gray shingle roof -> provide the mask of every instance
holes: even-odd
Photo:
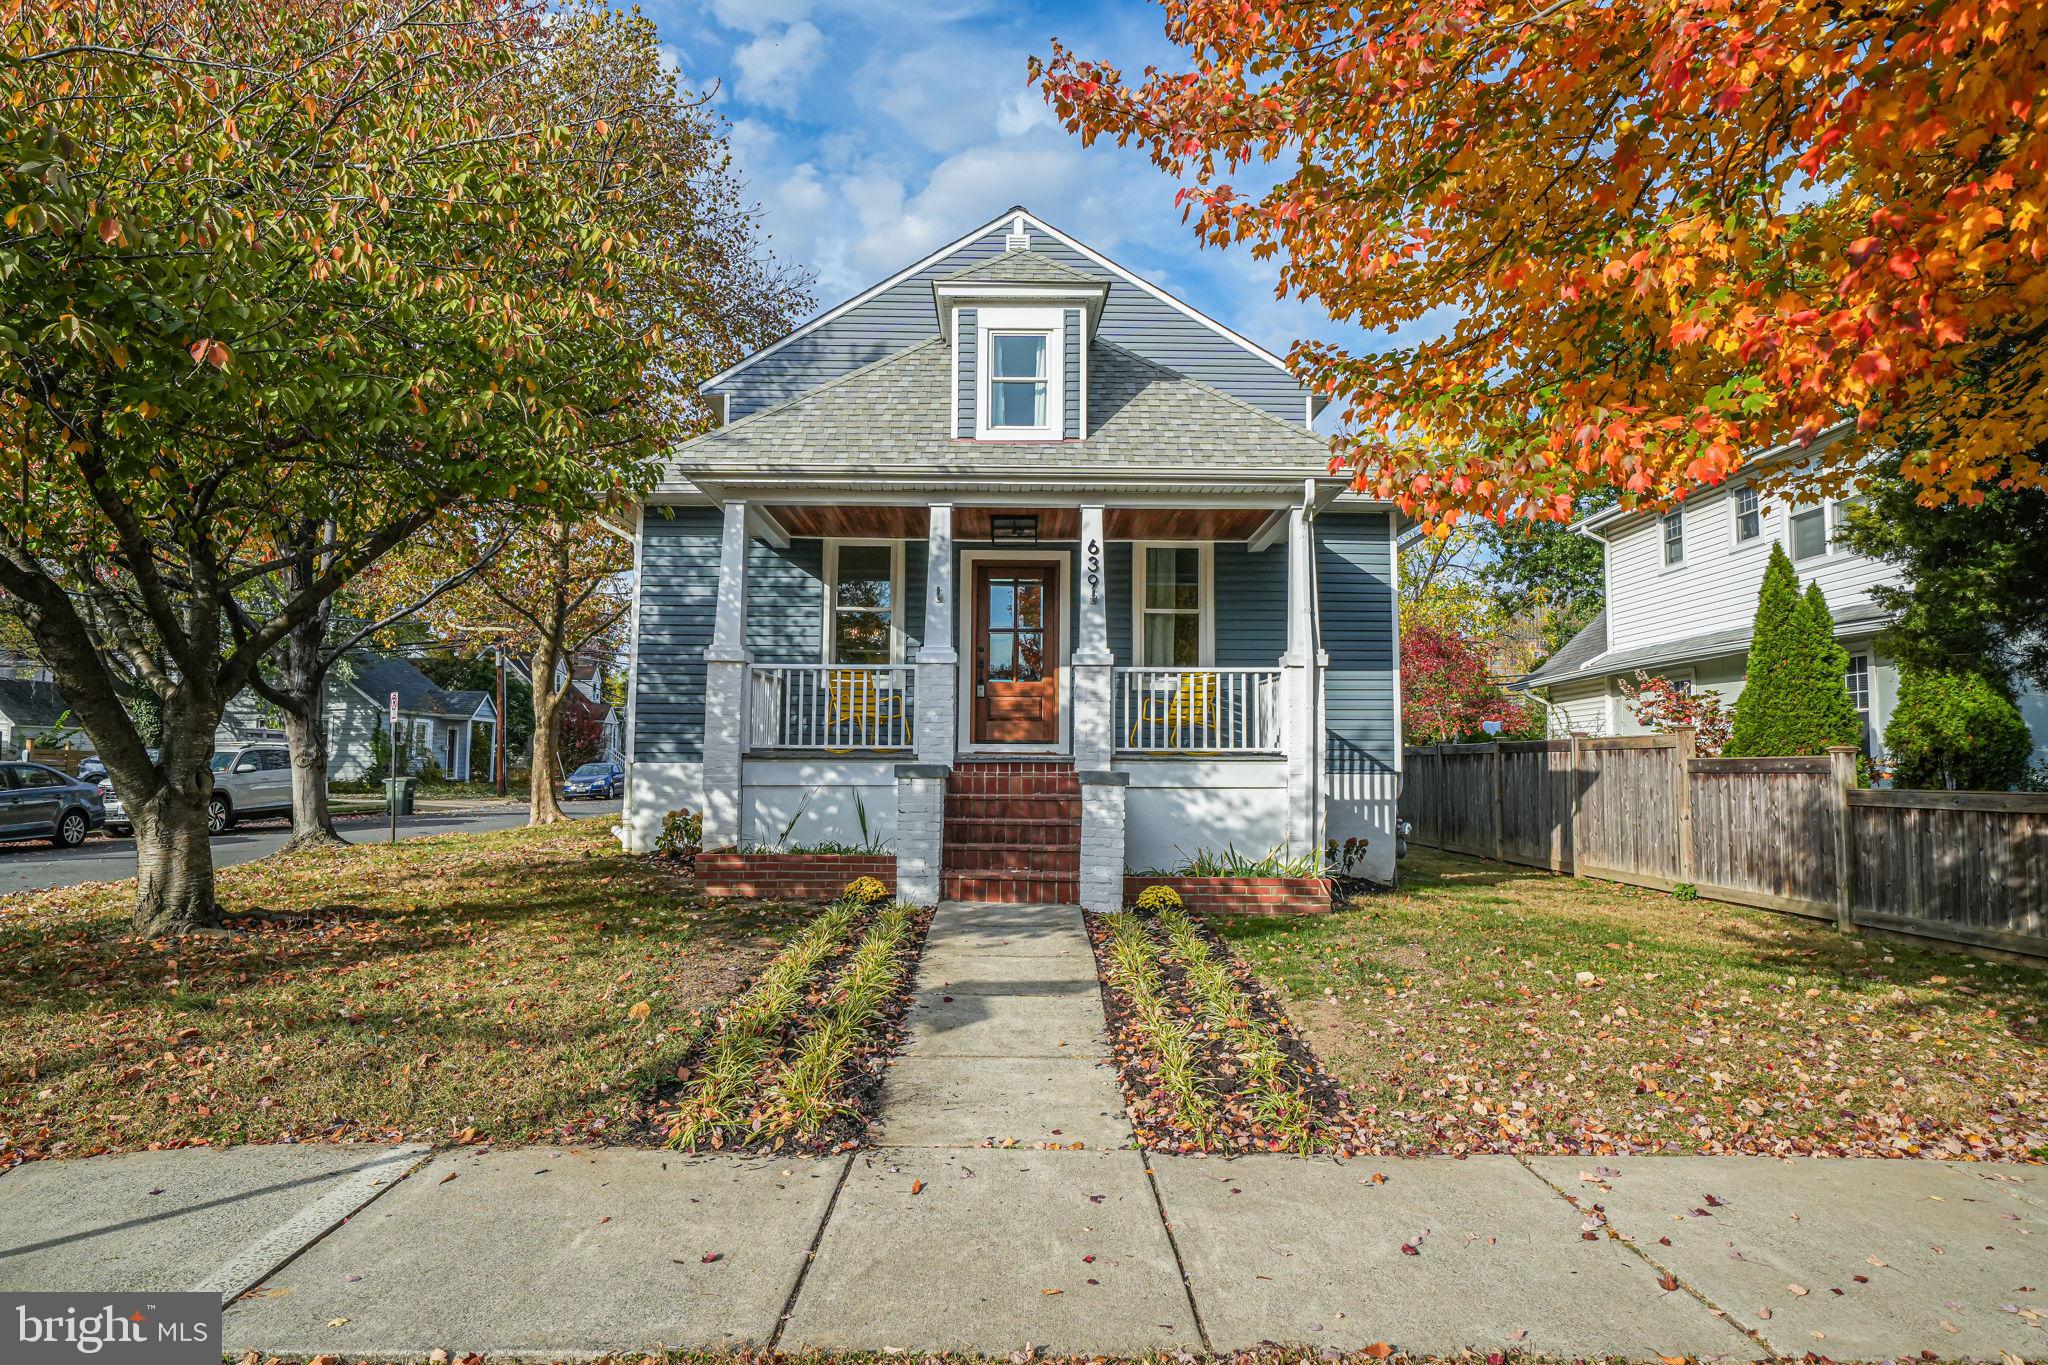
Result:
[[[941,282],[977,281],[995,283],[1052,283],[1064,285],[1106,285],[1105,281],[1063,264],[1033,249],[1009,251],[939,277]]]
[[[1538,669],[1522,680],[1521,686],[1543,686],[1579,679],[1596,679],[1640,668],[1747,653],[1753,631],[1745,626],[1610,652],[1606,648],[1605,611]],[[1833,615],[1837,636],[1866,634],[1888,623],[1891,616],[1873,603],[1854,604]]]
[[[951,438],[950,350],[936,337],[678,447],[671,463],[672,477],[828,466],[847,475],[911,472],[969,476],[999,473],[1108,473],[1123,470],[1325,474],[1330,451],[1324,438],[1099,338],[1090,349],[1087,388],[1089,431],[1084,440],[1049,442],[973,442]]]
[[[0,715],[18,726],[45,727],[55,724],[68,708],[63,695],[53,683],[0,677]]]
[[[469,717],[487,694],[476,690],[443,692],[417,667],[403,658],[366,651],[355,651],[350,656],[355,669],[353,684],[380,707],[391,692],[399,693],[401,713],[419,715]]]

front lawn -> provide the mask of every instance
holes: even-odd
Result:
[[[599,820],[547,827],[310,851],[223,870],[218,885],[236,930],[172,944],[137,942],[126,936],[132,882],[0,897],[0,1167],[25,1158],[196,1143],[292,1140],[558,1140],[596,1137],[637,1115],[638,1098],[683,1061],[702,1029],[815,908],[700,901],[688,883],[652,861],[624,856]]]
[[[2048,1158],[2048,971],[1837,933],[1830,924],[1418,850],[1402,864],[1403,890],[1358,900],[1324,917],[1218,918],[1216,928],[1286,997],[1291,1017],[1367,1118],[1383,1151],[1670,1152]]]

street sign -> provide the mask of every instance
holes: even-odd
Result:
[[[396,690],[389,693],[389,714],[390,722],[394,725],[399,721],[400,695]]]

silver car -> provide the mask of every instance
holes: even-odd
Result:
[[[292,766],[287,746],[276,743],[259,743],[216,752],[211,762],[214,790],[208,806],[208,830],[217,835],[245,817],[290,813],[292,797]]]
[[[44,765],[25,762],[0,763],[0,841],[41,838],[68,849],[81,845],[92,830],[101,826],[105,817],[103,801],[97,788]]]

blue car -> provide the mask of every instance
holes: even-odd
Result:
[[[97,787],[40,764],[24,762],[0,763],[0,841],[45,839],[62,848],[76,848],[95,830],[105,822],[104,800]]]
[[[594,761],[581,766],[566,778],[563,794],[565,798],[611,799],[623,796],[624,766],[616,762]]]

